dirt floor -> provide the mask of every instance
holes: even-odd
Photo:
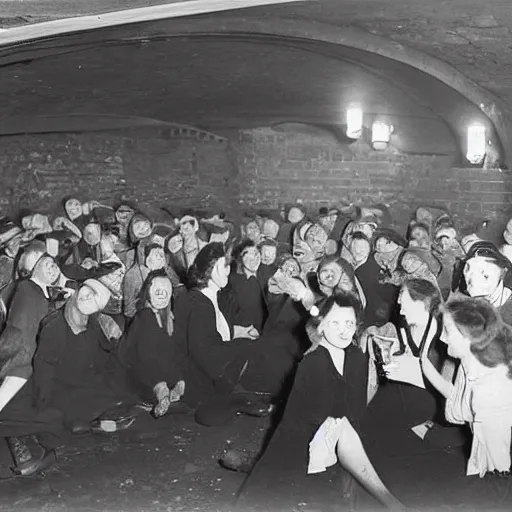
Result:
[[[245,475],[222,469],[217,462],[224,449],[230,446],[256,450],[261,443],[269,424],[269,420],[240,416],[225,427],[208,428],[197,425],[191,414],[178,414],[155,420],[148,415],[141,416],[129,430],[113,434],[76,436],[59,457],[58,463],[43,475],[29,478],[16,477],[0,480],[0,511],[97,511],[112,512],[125,511],[152,512],[225,511],[229,508]],[[506,496],[503,486],[496,487],[483,480],[466,477],[464,473],[465,458],[458,452],[439,452],[426,451],[412,457],[400,457],[386,462],[386,481],[403,501],[417,511],[449,511],[512,510],[511,496]],[[325,506],[314,510],[339,510],[337,489],[334,485],[332,495],[324,497]],[[0,460],[7,462],[0,469],[0,476],[5,477],[9,474],[6,447],[2,444]],[[364,498],[360,504],[362,510],[375,509]]]

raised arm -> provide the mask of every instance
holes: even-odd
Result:
[[[453,384],[441,375],[434,366],[428,357],[429,350],[438,330],[438,325],[437,320],[433,319],[426,341],[420,356],[421,367],[424,375],[437,390],[442,395],[446,398],[450,396],[454,388]]]

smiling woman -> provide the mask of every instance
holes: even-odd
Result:
[[[478,475],[482,477],[489,473],[497,472],[509,474],[511,467],[512,389],[512,330],[503,321],[496,309],[484,299],[465,297],[461,295],[455,295],[443,306],[443,331],[440,339],[448,345],[448,354],[461,361],[454,384],[446,380],[428,365],[424,367],[425,375],[446,399],[445,413],[448,421],[455,424],[469,423],[473,434],[472,448],[467,467],[467,475]]]
[[[341,491],[343,479],[351,478],[332,467],[338,463],[371,494],[390,510],[406,510],[403,506],[386,488],[375,471],[367,456],[358,433],[358,427],[366,406],[367,370],[367,358],[354,342],[362,307],[353,295],[339,293],[331,296],[323,303],[317,316],[310,319],[308,326],[312,346],[299,365],[294,383],[281,421],[261,459],[257,463],[244,485],[237,503],[237,510],[243,511],[262,510],[274,512],[294,509],[304,502],[317,504],[329,487]]]

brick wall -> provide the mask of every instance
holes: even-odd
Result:
[[[315,212],[321,207],[341,200],[388,203],[399,228],[404,229],[414,208],[422,204],[447,207],[465,227],[485,217],[499,217],[508,213],[512,192],[510,173],[491,170],[451,168],[452,158],[436,156],[409,156],[388,152],[373,152],[363,143],[341,144],[325,132],[314,130],[308,133],[293,127],[282,132],[270,129],[246,130],[232,137],[230,143],[220,137],[207,141],[202,133],[177,134],[168,130],[140,129],[131,131],[89,134],[64,134],[0,137],[0,213],[14,214],[24,208],[55,212],[64,196],[75,195],[83,199],[95,199],[111,203],[122,198],[134,199],[145,209],[157,217],[159,206],[168,206],[172,211],[189,206],[234,212],[252,206],[273,208],[299,198]]]
[[[233,157],[229,142],[221,138],[203,140],[208,136],[201,132],[175,133],[168,130],[139,129],[130,131],[89,134],[58,134],[0,137],[0,210],[2,214],[14,214],[23,209],[35,209],[46,212],[56,211],[65,195],[75,195],[83,200],[94,199],[110,203],[126,198],[134,200],[143,208],[154,215],[162,215],[158,208],[165,206],[172,210],[178,210],[182,207],[219,208],[228,210],[236,205],[236,161]]]
[[[422,204],[448,208],[458,220],[462,229],[483,218],[500,218],[509,214],[509,204],[512,198],[512,177],[510,173],[493,170],[451,168],[454,156],[421,156],[402,155],[395,152],[375,152],[363,143],[341,144],[330,134],[318,132],[302,133],[298,130],[288,129],[283,132],[267,129],[240,131],[238,146],[238,164],[240,171],[241,204],[257,203],[262,207],[273,207],[300,199],[315,212],[322,206],[332,204],[340,200],[384,203],[388,204],[398,227],[404,228],[414,208]]]

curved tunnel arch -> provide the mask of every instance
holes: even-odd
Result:
[[[42,57],[76,51],[107,43],[171,37],[246,37],[279,38],[293,42],[319,44],[332,48],[345,48],[386,59],[424,73],[452,89],[472,103],[489,121],[496,134],[493,143],[501,147],[502,158],[510,165],[512,159],[512,119],[510,106],[469,79],[450,65],[433,57],[385,38],[351,27],[339,27],[309,20],[270,17],[265,19],[227,15],[223,13],[210,18],[202,16],[192,18],[188,17],[173,19],[171,25],[168,19],[146,22],[134,20],[129,24],[94,30],[76,31],[51,37],[51,26],[47,37],[24,42],[21,32],[17,43],[4,48],[0,47],[0,66]],[[138,27],[139,35],[133,36],[133,26]],[[141,31],[141,23],[146,23]]]

